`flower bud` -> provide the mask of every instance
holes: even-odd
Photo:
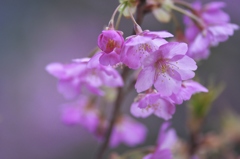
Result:
[[[120,53],[122,46],[124,42],[124,37],[123,39],[122,33],[121,31],[117,31],[112,29],[108,30],[101,31],[103,32],[99,35],[98,40],[98,46],[103,52],[107,53],[111,53],[115,48],[116,53]]]

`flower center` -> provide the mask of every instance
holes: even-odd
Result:
[[[115,45],[115,41],[111,39],[109,39],[106,47],[108,47],[106,48],[111,50],[114,49]]]
[[[146,43],[144,44],[140,44],[138,48],[139,52],[144,52],[142,53],[146,52],[144,51],[151,52],[152,49],[150,45]]]
[[[166,64],[162,64],[161,68],[161,72],[164,73],[166,72],[168,68]]]
[[[162,73],[162,74],[167,72],[168,68],[169,68],[169,66],[166,62],[166,60],[165,60],[161,58],[162,59],[160,59],[156,62],[155,67],[158,71],[158,73]]]

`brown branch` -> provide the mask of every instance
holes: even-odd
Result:
[[[113,110],[112,115],[110,122],[109,128],[108,128],[105,136],[105,140],[104,141],[100,147],[98,155],[95,157],[98,159],[102,159],[103,156],[108,146],[112,132],[113,128],[118,116],[119,116],[119,112],[124,96],[123,98],[124,93],[123,92],[124,88],[119,86],[118,91],[117,97],[115,102],[115,106]],[[122,73],[123,80],[126,81],[126,78],[128,73],[130,69],[129,69],[126,67],[125,67]]]

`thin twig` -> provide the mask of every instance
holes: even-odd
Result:
[[[196,15],[197,13],[195,9],[187,2],[178,0],[175,0],[174,3],[181,6],[187,8],[185,9],[189,9],[192,13]]]
[[[179,7],[175,5],[172,5],[171,7],[172,9],[181,13],[191,18],[197,25],[201,30],[204,29],[205,24],[204,23],[201,19],[191,12],[190,12]]]

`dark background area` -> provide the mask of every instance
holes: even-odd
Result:
[[[115,8],[118,4],[118,0],[23,0],[0,0],[0,110],[0,159],[80,159],[91,158],[97,150],[98,143],[93,136],[80,126],[71,127],[64,125],[61,121],[61,112],[60,105],[67,101],[57,91],[56,87],[57,81],[45,71],[45,66],[52,62],[62,62],[66,63],[71,61],[71,59],[85,57],[96,45],[97,41],[97,37],[109,20]],[[232,109],[237,112],[240,112],[239,102],[240,94],[240,41],[240,31],[236,31],[234,36],[227,41],[212,49],[212,53],[208,60],[202,61],[197,72],[204,85],[210,78],[214,78],[216,83],[223,82],[226,84],[226,88],[219,98],[214,103],[213,108],[210,112],[208,119],[208,125],[217,123],[219,114],[226,109]],[[180,137],[186,137],[186,105],[178,106],[172,122]],[[148,137],[145,144],[154,144],[156,140],[158,129],[163,120],[152,116],[146,119],[139,119],[146,124],[149,129]],[[167,30],[172,31],[173,27],[169,25],[158,23],[152,14],[148,14],[144,20],[143,29],[156,30]],[[240,3],[239,0],[226,0],[227,6],[224,10],[230,14],[233,23],[240,25],[239,17],[240,13],[239,7]],[[131,34],[132,30],[132,24],[130,20],[123,20],[119,28],[124,31],[125,37]],[[133,93],[124,104],[125,111],[129,113],[129,107],[136,94]],[[123,152],[129,148],[121,145],[116,151]],[[203,2],[210,2],[206,0]]]

